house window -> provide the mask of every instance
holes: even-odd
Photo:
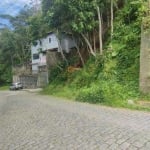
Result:
[[[42,41],[40,40],[39,39],[40,47],[42,45]]]
[[[51,43],[51,38],[49,38],[49,43]]]
[[[47,53],[43,52],[43,56],[46,56],[46,54]]]
[[[33,54],[33,60],[39,59],[39,54]]]

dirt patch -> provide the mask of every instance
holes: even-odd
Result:
[[[138,101],[137,104],[144,107],[150,108],[150,101]]]

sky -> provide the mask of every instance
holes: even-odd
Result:
[[[31,0],[0,0],[0,15],[3,14],[10,14],[8,15],[16,16],[22,8],[26,5],[30,5],[31,1]],[[4,24],[9,25],[9,22],[7,20],[0,18],[0,27],[4,27],[1,25]],[[35,0],[32,0],[33,1]]]

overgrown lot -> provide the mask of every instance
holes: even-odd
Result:
[[[120,10],[117,11],[114,23],[114,33],[112,43],[113,50],[110,50],[110,42],[109,35],[105,43],[104,53],[103,56],[97,55],[97,57],[90,57],[85,66],[81,70],[72,72],[71,73],[67,71],[67,65],[62,66],[63,70],[61,70],[57,67],[54,68],[50,77],[50,85],[44,89],[43,93],[53,95],[70,98],[78,101],[91,103],[95,103],[118,107],[125,107],[129,108],[146,110],[150,110],[149,104],[150,96],[141,94],[139,90],[139,69],[140,47],[141,21],[141,8],[138,3],[131,3]],[[144,101],[147,105],[141,105],[140,101]]]

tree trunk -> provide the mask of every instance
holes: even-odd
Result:
[[[83,67],[85,63],[84,62],[83,58],[81,54],[78,46],[76,44],[76,48],[80,58],[82,63],[82,65]]]
[[[81,34],[88,46],[91,54],[95,57],[96,55],[96,53],[94,52],[92,47],[88,39],[85,35],[81,33]]]
[[[77,48],[77,53],[78,53],[81,60],[83,67],[84,65],[84,61],[82,56],[80,52],[80,50],[77,44],[75,44],[76,50]],[[74,42],[75,40],[75,38],[73,37]]]
[[[111,0],[111,51],[113,49],[112,44],[113,36],[113,32],[114,28],[113,25],[113,16],[114,18],[113,9],[113,0]]]
[[[58,44],[61,55],[64,61],[66,61],[67,65],[68,63],[68,62],[63,52],[59,39],[58,40]]]
[[[110,14],[108,10],[107,11],[107,27],[110,27]]]
[[[66,60],[67,65],[68,63],[68,62],[63,52],[60,42],[58,35],[58,34],[59,33],[57,29],[57,38],[56,38],[58,43],[58,47],[60,51],[62,57],[65,62]]]
[[[95,29],[93,32],[93,47],[95,54],[96,52],[96,40],[95,33]]]
[[[99,22],[99,43],[100,55],[104,54],[103,53],[103,48],[102,35],[102,19],[99,7],[97,7],[98,18]]]

